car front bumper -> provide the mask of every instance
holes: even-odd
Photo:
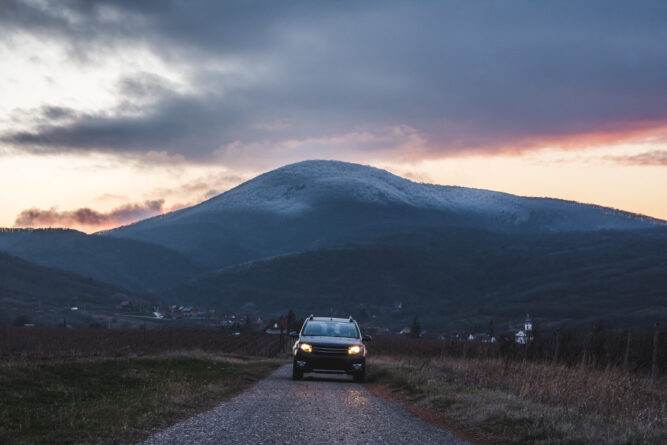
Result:
[[[365,362],[365,358],[362,354],[356,355],[337,356],[323,355],[312,353],[307,353],[300,351],[294,356],[294,366],[300,369],[304,372],[333,373],[359,374],[364,372],[366,366]]]

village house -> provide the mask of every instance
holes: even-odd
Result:
[[[490,335],[491,334],[483,333],[476,333],[474,334],[469,334],[468,338],[466,339],[469,341],[475,341],[485,343],[494,343],[497,341],[495,337]]]
[[[188,317],[192,317],[197,316],[199,312],[197,308],[193,306],[187,306],[182,308],[180,311],[183,316]]]
[[[281,319],[270,320],[267,326],[264,331],[265,333],[270,334],[283,334],[287,333],[288,322],[287,318],[279,318]]]
[[[233,326],[237,326],[239,321],[236,315],[234,314],[229,314],[225,313],[227,314],[223,314],[219,322],[220,327],[225,328],[230,328]]]
[[[244,320],[245,328],[252,331],[257,330],[261,330],[261,328],[264,323],[260,316],[256,316],[258,317],[252,316],[247,316]]]
[[[411,333],[411,328],[409,327],[404,327],[399,331],[399,335],[410,335]]]

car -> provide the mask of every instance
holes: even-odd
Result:
[[[327,373],[352,375],[355,382],[364,382],[366,374],[366,359],[367,351],[364,341],[370,341],[372,337],[362,335],[357,322],[352,318],[315,317],[311,314],[305,321],[299,333],[293,331],[289,334],[296,339],[293,348],[293,380],[299,380],[303,378],[304,373]]]

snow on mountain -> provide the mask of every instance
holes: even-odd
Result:
[[[207,201],[189,208],[141,222],[142,228],[147,228],[154,224],[160,225],[168,221],[175,223],[184,220],[216,214],[262,212],[293,217],[316,209],[326,202],[344,201],[383,206],[395,205],[430,210],[482,215],[498,219],[506,224],[517,225],[539,217],[549,220],[547,231],[570,230],[629,229],[648,227],[662,222],[654,219],[612,209],[562,200],[545,198],[529,198],[493,191],[470,188],[417,183],[374,167],[337,161],[318,161],[299,162],[263,174]]]
[[[329,201],[340,199],[381,205],[398,204],[416,207],[439,209],[462,209],[471,210],[484,208],[488,210],[493,206],[499,210],[517,204],[516,196],[483,190],[458,188],[416,183],[377,168],[336,161],[306,161],[283,167],[259,176],[226,193],[212,199],[202,205],[203,209],[214,211],[229,209],[260,209],[282,213],[293,213],[307,210],[322,200]]]
[[[509,233],[544,233],[608,229],[623,230],[648,228],[665,222],[606,208],[553,199],[527,198],[504,193],[468,188],[415,183],[377,168],[335,161],[305,161],[270,171],[198,205],[106,232],[106,236],[125,237],[153,243],[178,251],[194,262],[208,268],[216,268],[281,254],[367,242],[396,234],[413,232],[428,228],[458,227]]]

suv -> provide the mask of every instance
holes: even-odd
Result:
[[[289,334],[297,340],[293,347],[293,380],[300,380],[305,372],[351,374],[356,382],[361,382],[365,381],[366,361],[366,348],[362,341],[371,341],[371,336],[362,336],[358,325],[354,319],[315,317],[311,315],[304,323],[300,332],[293,331]]]

